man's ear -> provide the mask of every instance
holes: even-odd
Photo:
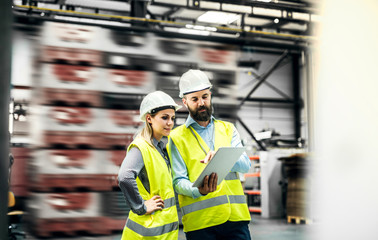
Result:
[[[186,106],[187,106],[186,99],[184,96],[182,99],[183,104]]]

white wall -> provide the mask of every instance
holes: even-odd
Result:
[[[323,25],[319,36],[320,40],[318,48],[319,54],[314,94],[315,116],[314,134],[315,138],[315,156],[317,179],[317,199],[316,210],[319,214],[321,224],[316,239],[322,240],[331,239],[378,239],[377,221],[378,211],[378,173],[377,137],[378,133],[378,99],[377,95],[378,85],[377,59],[378,53],[378,2],[374,0],[352,1],[328,0],[323,2]]]

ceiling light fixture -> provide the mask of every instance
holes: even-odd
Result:
[[[211,34],[209,33],[211,32],[207,31],[192,29],[184,28],[180,28],[179,31],[179,33],[188,34],[201,35],[205,36],[209,36]]]
[[[212,27],[197,25],[186,24],[185,27],[189,29],[193,29],[203,31],[209,31],[213,32],[217,31],[217,28],[213,27]]]
[[[71,22],[80,22],[92,24],[108,25],[113,26],[123,26],[127,27],[132,25],[129,23],[124,23],[113,21],[104,20],[96,19],[83,18],[66,16],[55,15],[54,18],[55,19],[63,20]]]
[[[241,17],[237,14],[229,13],[214,11],[208,11],[197,18],[197,21],[202,22],[220,24],[230,24],[240,18]]]

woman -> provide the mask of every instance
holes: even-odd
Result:
[[[168,136],[174,125],[175,113],[181,106],[178,106],[170,96],[161,91],[157,91],[147,95],[143,100],[140,107],[140,119],[145,122],[145,126],[128,147],[127,154],[121,166],[118,177],[120,187],[131,209],[127,222],[122,235],[122,240],[145,239],[178,239],[178,218],[171,175],[170,162],[164,148],[164,144],[161,140],[163,136]]]

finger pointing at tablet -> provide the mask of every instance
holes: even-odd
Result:
[[[205,164],[211,161],[211,160],[215,154],[215,151],[209,151],[205,158],[199,162],[204,163],[205,163]]]

